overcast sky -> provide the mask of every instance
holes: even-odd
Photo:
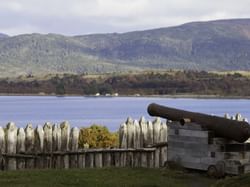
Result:
[[[201,21],[218,19],[239,18],[250,18],[250,0],[164,0],[0,0],[0,32],[12,35],[16,35],[26,33],[57,33],[67,35],[79,35],[92,33],[125,32],[129,31],[171,26],[193,21]]]

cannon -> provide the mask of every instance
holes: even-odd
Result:
[[[183,125],[184,125],[186,121],[193,122],[194,122],[200,125],[204,128],[213,132],[216,137],[220,137],[231,140],[234,140],[241,143],[245,142],[250,136],[250,127],[249,123],[243,121],[239,121],[227,119],[223,117],[214,116],[201,113],[192,112],[168,107],[153,103],[148,106],[148,111],[149,115],[153,116],[157,116],[170,120],[174,121],[178,121]]]

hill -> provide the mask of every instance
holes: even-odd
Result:
[[[37,74],[60,73],[97,73],[127,71],[138,71],[144,69],[181,69],[204,70],[250,70],[250,19],[236,19],[232,20],[223,20],[204,22],[196,22],[184,24],[179,26],[124,33],[100,34],[85,35],[72,37],[54,34],[49,34],[45,35],[39,34],[29,34],[10,37],[1,37],[0,48],[0,72],[1,76],[17,76],[21,74]]]
[[[8,35],[1,33],[0,34],[0,38],[4,38],[8,37]]]

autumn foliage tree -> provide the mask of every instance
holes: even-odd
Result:
[[[82,128],[80,131],[79,140],[79,147],[82,148],[84,147],[84,144],[88,144],[89,146],[89,148],[104,148],[117,147],[118,145],[118,133],[113,133],[109,131],[107,127],[99,125],[93,125],[91,126],[86,128]]]

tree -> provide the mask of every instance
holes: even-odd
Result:
[[[113,89],[111,85],[107,83],[105,83],[99,86],[99,92],[102,94],[111,94],[113,91]]]
[[[109,132],[108,128],[104,126],[98,125],[93,125],[91,126],[86,128],[82,128],[80,131],[79,140],[79,147],[83,148],[85,143],[89,144],[89,147],[92,148],[104,148],[117,147],[118,145],[118,133],[115,133]]]
[[[65,88],[63,83],[61,81],[60,83],[56,85],[56,94],[59,95],[64,95],[65,93]]]

